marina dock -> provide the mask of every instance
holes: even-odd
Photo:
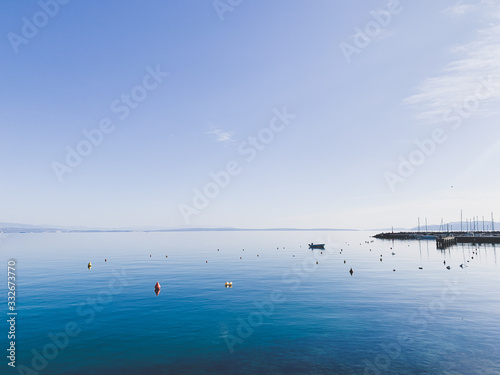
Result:
[[[500,231],[488,232],[467,232],[457,231],[455,232],[389,232],[376,234],[374,237],[379,239],[400,240],[431,240],[435,239],[437,247],[441,249],[447,248],[447,247],[462,243],[481,244],[495,244],[500,243]]]

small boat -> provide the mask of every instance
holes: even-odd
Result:
[[[311,243],[310,245],[309,243],[309,248],[312,249],[324,249],[325,245],[326,244],[317,244]]]

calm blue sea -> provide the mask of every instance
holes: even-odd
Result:
[[[1,374],[316,374],[500,374],[500,271],[496,247],[489,245],[459,245],[443,251],[437,250],[434,241],[385,241],[371,239],[371,232],[258,232],[89,233],[3,234],[0,244],[3,317],[0,329],[3,356],[0,365]],[[7,270],[9,258],[16,261],[16,369],[8,366]],[[308,250],[309,242],[327,243],[325,250]],[[155,295],[154,286],[157,281],[162,285],[159,295]],[[232,282],[232,288],[225,288],[225,282]]]

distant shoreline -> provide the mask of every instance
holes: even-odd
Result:
[[[142,230],[124,229],[98,229],[78,230],[51,228],[17,228],[5,227],[0,229],[4,233],[20,233],[18,234],[27,233],[151,233],[174,232],[235,232],[239,231],[243,232],[254,231],[273,231],[277,232],[294,231],[350,231],[354,232],[363,230],[353,229],[343,229],[321,228],[313,228],[309,229],[299,228],[269,228],[265,229],[243,228],[190,228],[168,229],[146,229]]]

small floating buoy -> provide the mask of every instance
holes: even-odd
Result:
[[[393,251],[392,253],[393,257],[395,254]]]
[[[449,266],[445,267],[449,270],[452,268]]]
[[[105,259],[105,262],[107,262],[107,259]]]
[[[380,258],[381,263],[382,262],[382,258]]]
[[[446,264],[446,260],[445,261],[444,259],[443,264]]]
[[[166,258],[168,258],[168,255],[166,255]]]
[[[151,258],[151,253],[150,256]]]
[[[92,266],[91,262],[88,263],[88,268],[90,269]]]
[[[316,261],[316,264],[318,264],[318,261]]]
[[[259,257],[259,254],[257,254],[257,257]]]
[[[424,267],[419,267],[420,270],[424,269],[422,268]]]
[[[320,253],[323,254],[323,252]]]
[[[220,251],[218,248],[217,251]]]
[[[232,282],[226,282],[225,285],[226,288],[232,288]]]
[[[349,272],[351,275],[352,277],[353,272],[354,272],[352,268],[350,268]]]
[[[344,265],[346,262],[346,260],[344,260]]]
[[[154,289],[156,290],[160,290],[161,288],[161,286],[157,280],[157,284],[156,282]]]
[[[393,272],[397,271],[395,270],[397,269],[393,269]]]
[[[208,261],[205,262],[208,263]]]

